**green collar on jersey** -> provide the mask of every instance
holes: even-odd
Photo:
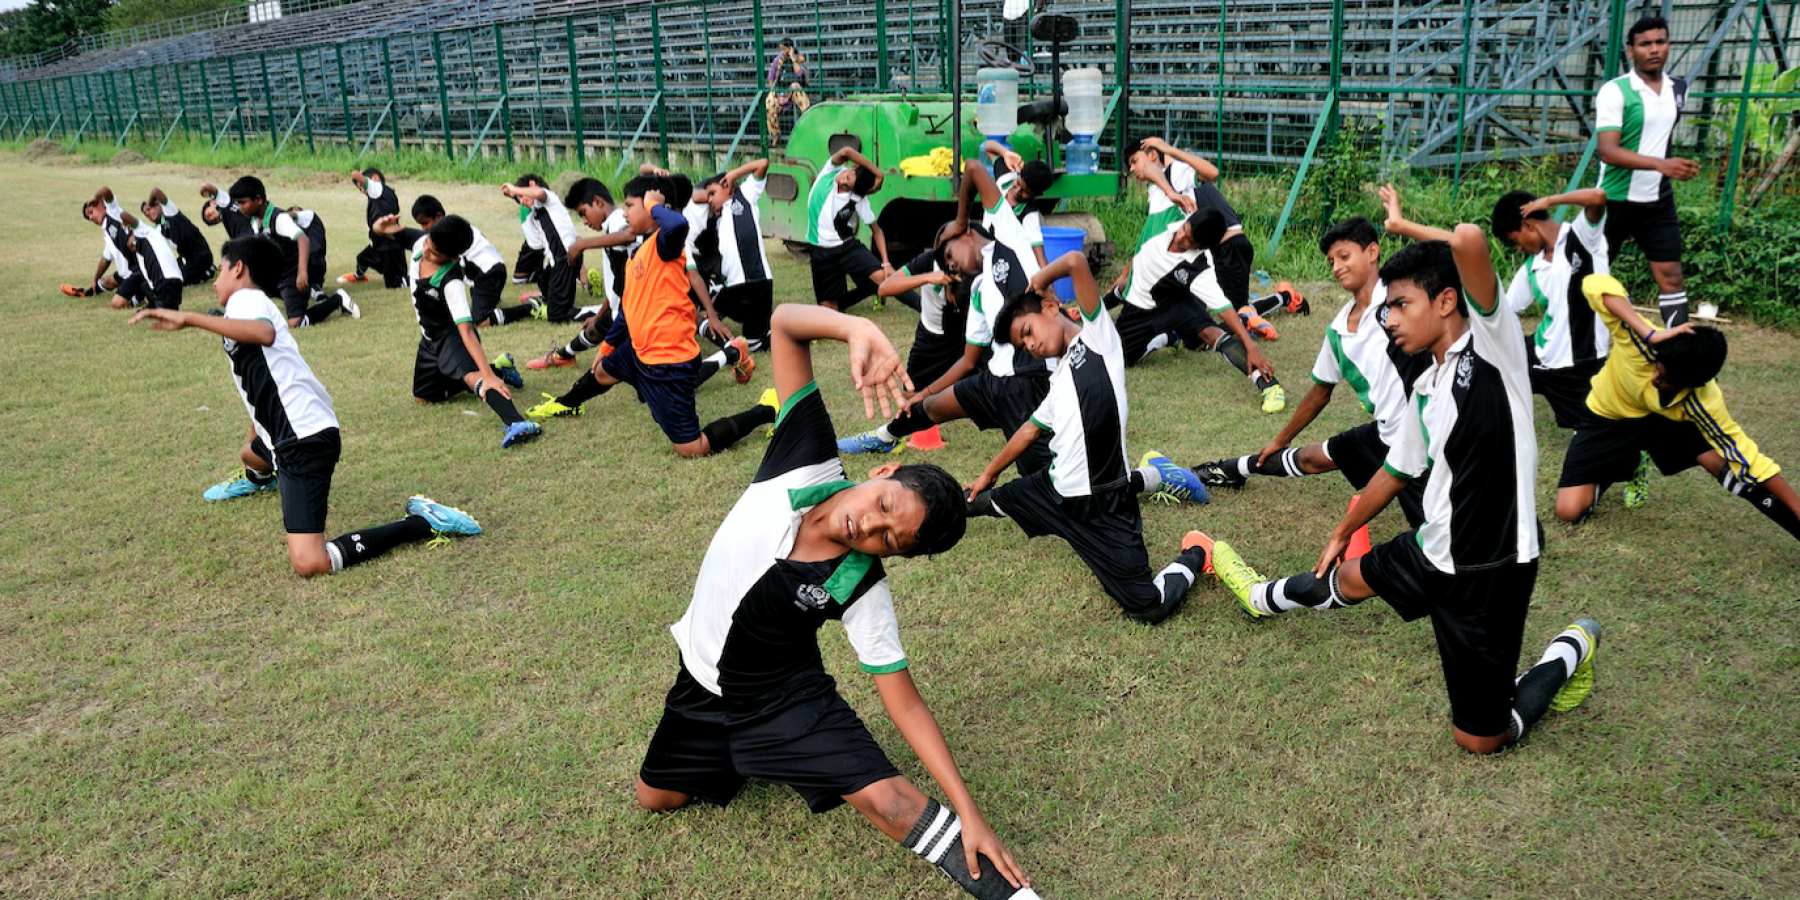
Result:
[[[434,287],[441,287],[442,283],[446,278],[452,267],[451,263],[439,266],[432,276],[427,279],[428,283]],[[414,253],[413,258],[414,261],[421,261],[424,255],[422,250]]]
[[[866,575],[873,564],[873,557],[861,551],[850,550],[822,587],[840,604],[847,603],[856,587]],[[848,480],[839,480],[806,487],[788,490],[791,507],[796,511],[814,506],[844,490],[854,487],[855,483]]]

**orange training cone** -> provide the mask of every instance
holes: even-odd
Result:
[[[1371,544],[1368,529],[1366,525],[1357,530],[1353,535],[1350,540],[1344,556],[1344,561],[1354,560],[1370,552]],[[1354,510],[1360,498],[1360,494],[1353,496],[1350,502],[1349,509]]]
[[[923,451],[939,450],[947,445],[941,437],[940,426],[935,425],[923,431],[917,432],[910,437],[907,445],[913,449]]]

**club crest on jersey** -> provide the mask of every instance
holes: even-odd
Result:
[[[1457,365],[1455,379],[1456,386],[1461,389],[1466,389],[1470,386],[1473,372],[1473,356],[1465,352],[1459,359]]]
[[[1078,369],[1084,366],[1088,352],[1086,342],[1076,341],[1071,344],[1065,357],[1067,364],[1074,369]]]
[[[1189,270],[1185,268],[1177,268],[1173,273],[1177,282],[1185,286],[1189,284],[1193,277],[1193,273]]]
[[[741,215],[745,214],[746,210],[744,203],[741,199],[734,199],[732,209],[735,215]]]
[[[993,279],[997,285],[1003,285],[1010,280],[1011,270],[1011,265],[1006,259],[997,257],[992,261]]]
[[[832,598],[830,594],[821,585],[806,583],[798,586],[795,605],[802,610],[816,610],[825,608]]]

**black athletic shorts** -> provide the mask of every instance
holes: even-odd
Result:
[[[1376,473],[1383,467],[1390,449],[1381,438],[1378,425],[1372,421],[1337,434],[1323,443],[1324,451],[1349,483],[1357,490],[1365,488]],[[1396,498],[1409,525],[1415,529],[1424,524],[1423,495],[1429,476],[1428,474],[1406,481],[1406,486]]]
[[[1173,332],[1187,349],[1196,350],[1205,345],[1199,336],[1205,328],[1219,326],[1202,303],[1190,296],[1185,296],[1177,301],[1164,303],[1149,311],[1129,303],[1123,304],[1116,321],[1127,366],[1134,365],[1146,356],[1148,344],[1158,335]]]
[[[900,776],[855,712],[837,692],[834,680],[820,671],[820,685],[776,709],[754,716],[706,690],[682,666],[665,702],[665,710],[646,751],[638,777],[649,787],[686,794],[699,801],[726,806],[750,777],[791,786],[816,814],[841,806],[842,798],[883,780]]]
[[[442,402],[469,390],[464,377],[480,371],[480,367],[470,354],[459,333],[454,332],[434,340],[421,337],[416,352],[413,392],[415,398],[428,402]]]
[[[1144,537],[1138,496],[1127,488],[1085,498],[1067,498],[1058,494],[1048,471],[1036,471],[995,488],[989,496],[997,509],[1017,524],[1030,537],[1053,535],[1063,539],[1085,563],[1107,594],[1118,603],[1128,617],[1140,621],[1161,612],[1162,594],[1155,586]]]
[[[923,389],[941,377],[958,361],[965,355],[967,346],[960,327],[953,331],[946,325],[945,334],[937,334],[930,331],[922,324],[916,326],[914,339],[908,353],[906,370],[916,389]]]
[[[835,247],[812,246],[809,255],[815,298],[818,303],[833,302],[841,312],[869,297],[875,296],[878,286],[870,276],[882,267],[880,261],[859,239],[852,238]],[[850,278],[855,288],[846,290],[845,278]]]
[[[535,281],[541,293],[541,300],[545,304],[548,322],[556,323],[576,321],[576,302],[577,274],[566,261],[559,261],[554,264],[542,267],[535,274]]]
[[[983,368],[953,385],[954,397],[970,421],[982,430],[998,429],[1010,438],[1034,413],[1047,395],[1049,388],[1049,375],[1047,371],[1003,377],[994,375],[984,364]],[[1049,450],[1048,435],[1044,435],[1020,456],[1016,464],[1020,475],[1048,469],[1053,457]]]
[[[472,280],[469,292],[472,322],[478,325],[488,320],[494,311],[502,303],[502,293],[510,281],[504,264],[497,264],[486,271],[480,273]]]
[[[182,257],[179,262],[183,277],[184,284],[190,286],[204,284],[210,282],[217,273],[215,264],[210,254],[204,257],[197,256],[193,258]]]
[[[695,403],[699,359],[667,364],[648,364],[640,362],[630,339],[603,358],[602,368],[610,376],[633,386],[640,401],[646,404],[652,417],[673,444],[686,444],[698,440],[701,434]]]
[[[1599,420],[1588,408],[1587,403],[1592,378],[1604,367],[1605,359],[1579,362],[1565,368],[1545,368],[1533,366],[1528,370],[1532,392],[1544,397],[1555,414],[1556,424],[1563,429],[1578,429]]]
[[[760,340],[765,341],[769,338],[773,304],[773,280],[765,279],[722,288],[713,298],[713,307],[721,316],[738,321],[747,340]]]
[[[144,278],[141,273],[134,273],[130,276],[120,280],[113,292],[115,295],[123,297],[135,307],[149,298]]]
[[[1657,200],[1648,203],[1608,200],[1604,230],[1609,251],[1614,261],[1618,258],[1627,240],[1635,241],[1647,260],[1654,262],[1679,262],[1684,251],[1684,243],[1673,195],[1670,191]]]
[[[1524,627],[1538,570],[1537,561],[1448,575],[1435,568],[1427,560],[1415,532],[1409,531],[1374,547],[1358,560],[1363,580],[1407,622],[1429,615],[1434,629],[1455,727],[1478,738],[1499,735],[1509,731]]]
[[[1630,480],[1640,462],[1640,454],[1647,452],[1663,476],[1672,475],[1698,465],[1698,457],[1714,449],[1696,425],[1651,414],[1641,418],[1617,420],[1594,416],[1590,424],[1577,430],[1568,446],[1558,488],[1592,485],[1609,485]]]
[[[1226,237],[1212,254],[1216,269],[1217,280],[1222,292],[1236,310],[1248,305],[1251,299],[1249,286],[1253,271],[1254,247],[1241,230]]]
[[[145,292],[144,297],[149,307],[174,310],[179,309],[182,301],[182,295],[185,285],[180,278],[169,278],[156,283]]]
[[[315,259],[309,262],[308,269],[309,287],[304,292],[297,287],[298,269],[285,270],[280,280],[280,292],[287,318],[292,319],[304,317],[312,302],[314,288],[322,291],[326,268],[323,259]]]
[[[275,465],[285,530],[288,534],[315,534],[324,532],[332,476],[341,453],[340,434],[338,428],[329,428],[310,436],[285,442],[275,449],[272,461]]]

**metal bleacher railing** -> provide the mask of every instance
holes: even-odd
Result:
[[[105,136],[152,152],[176,133],[212,143],[266,141],[274,157],[303,142],[438,150],[461,162],[483,153],[585,160],[587,153],[687,149],[713,158],[767,143],[762,110],[766,68],[779,38],[792,38],[809,59],[813,100],[873,91],[938,92],[974,82],[978,41],[1008,40],[1040,64],[1021,89],[1030,96],[1048,91],[1048,64],[1021,24],[1002,21],[999,1],[963,2],[957,27],[948,27],[948,0],[500,0],[475,5],[464,0],[258,0],[243,6],[84,40],[79,47],[0,64],[0,134],[76,140]],[[1798,2],[1735,0],[1041,0],[1035,5],[1078,18],[1083,35],[1061,53],[1064,66],[1096,66],[1116,85],[1129,38],[1130,103],[1116,105],[1110,147],[1135,134],[1158,133],[1240,166],[1293,168],[1295,191],[1316,159],[1345,139],[1366,144],[1383,166],[1443,169],[1457,179],[1471,162],[1559,154],[1592,156],[1593,97],[1604,80],[1621,72],[1623,29],[1646,11],[1669,18],[1675,49],[1668,69],[1693,80],[1690,106],[1676,141],[1717,160],[1727,222],[1747,145],[1786,134],[1798,94],[1774,90],[1775,75],[1794,66]],[[951,40],[963,46],[961,72],[947,71]]]

